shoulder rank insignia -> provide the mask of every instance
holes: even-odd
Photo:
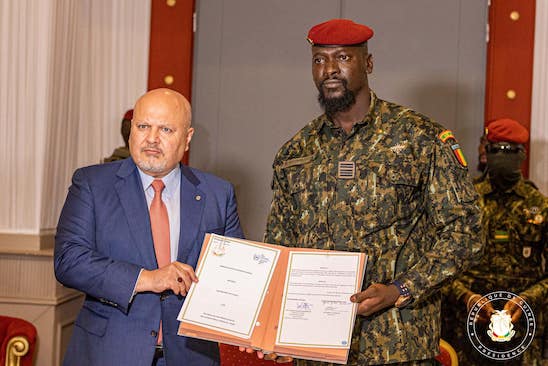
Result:
[[[461,166],[465,167],[469,166],[468,165],[461,148],[453,134],[451,130],[445,130],[439,134],[438,137],[443,143],[445,143],[450,140],[453,140],[454,142],[450,147],[457,161]]]

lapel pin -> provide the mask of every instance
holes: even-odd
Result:
[[[195,200],[200,201],[201,200],[201,196],[200,195],[196,195],[195,198]]]

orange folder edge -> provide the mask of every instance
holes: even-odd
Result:
[[[267,292],[257,319],[257,323],[250,339],[242,338],[193,324],[184,321],[180,322],[178,334],[190,337],[197,338],[260,350],[266,353],[274,352],[281,355],[287,355],[296,358],[303,358],[338,363],[346,363],[349,348],[325,348],[276,345],[276,339],[285,281],[289,255],[290,252],[335,252],[330,250],[288,247],[241,239],[236,239],[263,246],[270,247],[280,250],[280,255],[269,285]],[[361,289],[367,256],[360,252],[358,280],[357,288]],[[206,233],[198,262],[198,268],[207,250],[212,236]]]

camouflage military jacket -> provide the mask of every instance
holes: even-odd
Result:
[[[468,271],[452,284],[453,292],[457,299],[469,290],[481,294],[499,290],[509,291],[526,297],[533,307],[542,307],[548,296],[548,280],[543,263],[543,258],[547,258],[548,252],[547,240],[548,232],[548,199],[541,194],[535,187],[521,179],[512,189],[506,192],[499,192],[492,189],[488,178],[475,185],[480,195],[480,206],[482,210],[486,241],[485,252],[480,263]]]
[[[130,156],[130,152],[128,148],[124,146],[123,146],[116,148],[111,156],[104,158],[103,162],[110,162],[125,159],[129,157]]]
[[[280,149],[274,160],[273,197],[265,237],[266,242],[291,246],[365,252],[368,257],[364,289],[373,283],[388,283],[395,279],[407,284],[416,301],[404,309],[390,308],[369,317],[358,316],[348,363],[354,365],[379,364],[431,358],[438,354],[440,296],[435,290],[442,282],[470,265],[470,260],[481,251],[479,210],[476,204],[477,197],[457,143],[450,131],[411,110],[379,99],[372,92],[369,114],[347,134],[323,115],[308,124]],[[342,175],[350,179],[338,178],[339,162],[345,162]],[[298,364],[308,364],[299,359]]]

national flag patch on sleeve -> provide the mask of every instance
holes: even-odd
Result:
[[[439,134],[438,137],[443,143],[445,143],[450,140],[452,140],[450,146],[454,156],[459,164],[464,167],[468,166],[465,156],[452,131],[450,130],[445,130]]]

